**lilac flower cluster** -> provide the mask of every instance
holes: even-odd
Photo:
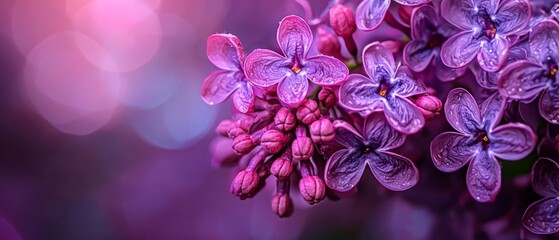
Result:
[[[472,199],[478,202],[494,202],[502,186],[501,161],[532,161],[545,155],[543,150],[533,151],[545,141],[559,145],[559,135],[552,134],[559,124],[559,24],[556,19],[558,6],[545,1],[511,0],[444,0],[431,2],[427,0],[395,0],[396,5],[387,0],[362,0],[353,12],[351,4],[331,3],[320,17],[312,18],[309,2],[298,0],[308,13],[305,19],[291,14],[280,21],[276,37],[280,52],[264,49],[256,49],[246,56],[240,40],[232,34],[215,34],[208,37],[207,52],[209,60],[220,69],[206,77],[202,89],[202,98],[210,105],[223,102],[231,95],[234,107],[232,119],[222,121],[215,130],[230,142],[235,154],[220,154],[221,163],[234,164],[241,168],[231,184],[231,192],[243,199],[253,197],[265,184],[270,174],[276,178],[276,191],[272,198],[272,210],[281,217],[289,216],[294,208],[290,189],[293,182],[297,182],[299,193],[306,202],[316,205],[327,196],[334,198],[355,190],[367,165],[379,184],[392,191],[402,191],[412,188],[420,179],[417,164],[431,164],[442,172],[455,172],[467,165],[465,184]],[[546,198],[531,205],[524,215],[523,225],[533,233],[553,233],[559,231],[559,164],[548,158],[543,158],[534,165],[532,172],[532,185],[535,191]],[[402,149],[407,146],[425,147],[424,143],[405,141],[410,136],[419,134],[428,141],[431,162],[404,157]],[[401,38],[381,42],[377,33],[380,29],[399,33]],[[445,124],[433,124],[443,110],[446,121],[454,131],[445,131]],[[538,101],[539,116],[530,113],[534,101]],[[313,46],[315,35],[317,55]]]

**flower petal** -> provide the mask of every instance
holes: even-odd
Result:
[[[277,38],[278,44],[286,57],[290,58],[293,57],[298,57],[299,60],[305,59],[308,52],[313,41],[313,35],[311,30],[307,23],[303,19],[295,15],[291,15],[281,19],[279,27],[277,31]]]
[[[493,13],[493,10],[497,8],[498,0],[474,0],[470,1],[456,0],[443,0],[440,7],[441,11],[441,16],[449,22],[459,28],[463,30],[470,30],[474,27],[479,25],[475,16],[476,12],[475,8],[476,9],[486,9],[488,13]]]
[[[395,76],[391,81],[390,92],[401,97],[406,97],[413,96],[419,94],[425,93],[427,88],[423,82],[414,78],[413,74],[408,67],[404,66],[400,66],[397,70]]]
[[[233,94],[233,103],[235,107],[239,112],[246,113],[250,111],[254,103],[255,96],[251,85],[247,82],[241,82],[240,86],[237,91]]]
[[[453,128],[462,133],[469,134],[476,132],[481,126],[480,113],[479,108],[474,98],[469,92],[462,88],[457,88],[450,91],[448,95],[447,100],[444,107],[446,119]]]
[[[559,196],[559,164],[548,158],[541,158],[536,161],[533,167],[531,172],[531,176],[532,186],[535,192],[545,197],[555,197]]]
[[[540,63],[544,62],[550,57],[553,59],[559,59],[559,25],[556,21],[550,20],[544,20],[534,26],[530,34],[529,41],[530,48],[531,52],[531,56],[535,57]]]
[[[352,151],[344,149],[334,153],[327,162],[325,173],[325,182],[328,187],[337,191],[344,192],[349,191],[357,185],[364,171],[366,163],[366,156],[357,151]]]
[[[391,0],[363,0],[358,6],[355,13],[356,15],[356,23],[358,28],[365,31],[369,31],[378,28],[384,18],[387,11],[390,5]]]
[[[505,35],[512,35],[519,32],[525,28],[528,24],[530,20],[531,15],[530,4],[528,0],[502,0],[497,11],[495,15],[495,21],[499,23],[497,27],[498,33]]]
[[[518,123],[507,123],[509,124],[502,125],[496,128],[490,133],[489,138],[490,144],[489,149],[495,156],[505,160],[519,160],[529,155],[535,147],[537,142],[537,137],[530,127],[524,124]]]
[[[220,103],[226,100],[241,84],[240,78],[242,74],[241,72],[234,72],[223,70],[218,70],[209,75],[204,81],[201,90],[201,97],[207,104],[212,105]]]
[[[477,82],[482,88],[489,89],[497,89],[497,84],[498,76],[500,72],[489,72],[482,69],[477,62],[473,62],[470,66],[470,68],[475,76]]]
[[[419,7],[418,7],[412,12],[411,21],[411,35],[413,40],[420,40],[425,42],[429,40],[430,36],[433,33],[430,31],[436,31],[439,23],[437,14],[432,6],[428,5],[424,5]]]
[[[481,104],[480,109],[481,114],[482,118],[482,125],[487,129],[491,129],[499,123],[503,114],[506,102],[504,97],[502,97],[497,91],[490,96]]]
[[[403,5],[410,6],[416,6],[420,5],[424,3],[430,2],[432,0],[393,0],[396,2]]]
[[[404,134],[413,134],[419,131],[425,125],[425,120],[421,112],[418,110],[416,106],[407,99],[398,97],[389,97],[385,99],[387,99],[384,111],[386,117],[391,126],[398,131]]]
[[[419,173],[412,161],[403,156],[389,152],[376,152],[378,153],[368,155],[367,162],[375,178],[385,187],[394,191],[403,191],[415,186],[419,178]]]
[[[299,74],[292,74],[287,77],[279,82],[277,89],[277,94],[281,102],[291,106],[298,106],[302,102],[303,102],[307,95],[309,86],[308,81],[305,75]]]
[[[559,197],[549,197],[537,201],[530,205],[526,210],[522,218],[522,222],[524,226],[530,231],[536,234],[551,234],[559,232]]]
[[[479,41],[473,35],[473,31],[464,31],[455,35],[447,40],[442,46],[440,56],[443,63],[447,66],[453,68],[457,68],[465,66],[473,60],[481,49],[481,45]]]
[[[491,72],[495,72],[501,69],[504,64],[508,54],[509,46],[509,42],[506,38],[500,37],[496,37],[490,41],[483,44],[479,53],[477,56],[478,62],[481,68],[487,71]]]
[[[539,106],[540,113],[544,119],[553,124],[559,124],[559,86],[555,86],[551,85],[547,90],[545,90],[540,99]]]
[[[496,159],[486,151],[482,151],[477,154],[475,154],[471,161],[468,169],[466,178],[468,190],[474,199],[479,202],[489,202],[494,200],[500,189],[501,183],[501,167]]]
[[[356,129],[348,123],[344,121],[340,120],[336,120],[333,122],[333,126],[335,130],[335,136],[334,141],[335,141],[341,145],[346,147],[349,148],[354,148],[360,144],[364,142],[364,140],[360,133],[356,131]]]
[[[287,60],[282,56],[275,52],[269,50],[263,49],[256,49],[250,54],[246,58],[244,67],[245,73],[250,82],[258,86],[264,87],[268,87],[278,83],[281,80],[285,78],[288,72],[293,72],[289,69]]]
[[[389,50],[379,42],[375,42],[366,46],[363,52],[362,60],[363,62],[364,68],[367,73],[375,83],[379,83],[381,79],[389,79],[393,76],[395,68],[396,68],[394,58],[391,51]]]
[[[436,57],[435,70],[436,75],[438,79],[444,82],[452,81],[453,80],[460,76],[464,75],[467,70],[467,67],[457,68],[451,68],[445,65],[442,61],[440,57]]]
[[[321,86],[329,86],[336,85],[340,83],[345,80],[349,73],[347,66],[341,61],[333,57],[327,56],[315,56],[306,59],[305,65],[303,69],[307,74],[308,79],[314,83]]]
[[[238,70],[242,69],[242,59],[244,58],[244,54],[242,45],[240,41],[236,36],[229,34],[214,34],[209,36],[207,40],[207,55],[209,60],[216,66],[221,69],[226,70]]]
[[[365,137],[365,143],[371,142],[379,144],[378,151],[390,150],[398,147],[402,145],[405,141],[405,135],[401,134],[397,131],[391,127],[391,126],[386,120],[384,115],[380,113],[376,113],[368,116],[365,121],[364,125],[363,134],[361,135]]]
[[[416,72],[420,72],[426,69],[429,64],[430,64],[433,57],[435,53],[433,49],[429,47],[426,43],[420,40],[413,40],[405,45],[403,52],[403,60],[406,65],[411,69]]]
[[[370,79],[358,74],[351,74],[341,86],[339,90],[339,102],[342,107],[350,111],[362,111],[369,113],[375,111],[381,111],[384,107],[384,98],[378,94],[379,88],[378,83],[373,83]]]
[[[544,89],[546,88],[548,79],[543,76],[545,70],[541,65],[525,60],[520,60],[509,65],[503,69],[498,79],[498,87],[500,94],[509,98],[517,100],[521,100],[532,99]]]
[[[469,136],[454,132],[443,132],[434,138],[430,146],[432,160],[435,166],[440,170],[444,172],[452,172],[461,168],[470,161],[474,154],[480,151],[480,144],[473,144],[473,139]]]

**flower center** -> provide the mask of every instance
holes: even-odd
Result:
[[[445,40],[444,36],[438,33],[433,33],[430,38],[428,43],[430,48],[433,48],[440,47]]]
[[[388,85],[386,84],[381,84],[378,94],[383,97],[385,97],[388,92]]]
[[[559,68],[558,64],[557,63],[553,61],[549,61],[547,64],[547,66],[549,70],[548,77],[552,79],[555,79],[557,75]]]
[[[480,13],[482,20],[482,24],[480,25],[484,26],[484,32],[483,30],[484,35],[490,39],[494,39],[496,35],[497,31],[496,27],[489,14],[484,10],[485,11],[481,11]]]
[[[300,73],[302,69],[302,67],[297,60],[298,59],[294,59],[293,63],[291,67],[291,70],[296,74]]]
[[[490,141],[488,137],[486,132],[484,131],[482,131],[478,133],[477,142],[481,142],[483,149],[487,149],[490,143]]]
[[[370,153],[372,150],[372,148],[367,146],[365,148],[364,146],[363,152],[366,153]]]

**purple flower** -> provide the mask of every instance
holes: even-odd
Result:
[[[537,234],[550,234],[559,232],[559,165],[551,159],[545,158],[540,158],[534,165],[531,172],[531,178],[532,186],[536,193],[544,197],[544,198],[533,203],[527,208],[522,219],[523,225],[530,231]]]
[[[478,107],[474,98],[464,89],[458,88],[452,90],[449,94],[444,109],[447,120],[457,132],[445,132],[438,135],[431,143],[431,155],[434,165],[443,172],[453,172],[470,162],[466,176],[467,186],[472,197],[480,202],[493,201],[500,190],[501,180],[501,168],[495,157],[507,160],[519,160],[527,156],[534,148],[537,140],[536,136],[528,126],[518,123],[510,123],[496,127],[500,120],[504,110],[505,100],[497,94],[492,95]]]
[[[484,70],[476,63],[469,66],[476,78],[478,84],[482,87],[486,89],[497,90],[498,88],[498,80],[499,76],[506,68],[506,67],[497,72],[489,72]],[[513,46],[509,51],[509,53],[505,62],[507,66],[514,63],[514,62],[526,59],[528,54],[526,49],[522,47],[518,46]]]
[[[533,27],[530,36],[529,44],[530,48],[530,59],[515,62],[505,68],[499,78],[498,85],[501,94],[509,98],[517,100],[530,101],[536,98],[541,91],[542,93],[539,104],[539,109],[541,116],[551,123],[555,124],[559,124],[559,79],[557,75],[559,60],[559,24],[552,20],[545,20]]]
[[[277,93],[280,100],[284,103],[293,106],[297,106],[306,98],[309,88],[308,80],[320,86],[330,86],[340,84],[347,76],[349,71],[345,64],[339,60],[333,57],[320,55],[320,56],[307,57],[307,54],[313,41],[313,35],[309,27],[305,21],[297,16],[292,15],[284,18],[280,23],[277,33],[277,40],[284,56],[270,50],[258,49],[247,56],[245,63],[245,72],[250,82],[258,86],[266,87],[278,84],[277,89]]]
[[[216,66],[221,69],[214,72],[207,77],[202,85],[201,96],[206,103],[213,105],[225,101],[229,96],[233,94],[233,103],[237,110],[244,113],[248,112],[252,107],[254,102],[254,92],[252,86],[247,80],[243,71],[243,62],[244,54],[242,45],[240,41],[236,36],[229,34],[215,34],[208,37],[207,42],[207,55],[210,61]]]
[[[454,28],[438,17],[433,6],[425,5],[415,9],[412,14],[411,21],[411,36],[412,40],[404,46],[403,55],[403,61],[411,69],[416,72],[420,72],[426,69],[434,58],[435,62],[435,71],[438,78],[442,81],[450,81],[465,73],[467,67],[457,68],[450,68],[443,64],[439,56],[440,49],[443,43],[456,32]]]
[[[473,0],[469,1],[455,0],[443,0],[441,4],[441,15],[448,21],[463,31],[448,39],[443,45],[441,51],[441,58],[444,64],[450,67],[455,68],[466,66],[470,62],[477,56],[478,62],[482,69],[492,72],[498,71],[503,65],[507,56],[510,43],[507,37],[519,33],[529,22],[531,14],[530,5],[527,0]]]
[[[339,97],[340,105],[350,111],[359,112],[362,116],[366,116],[372,112],[383,111],[391,126],[402,133],[409,134],[417,133],[423,126],[425,121],[423,115],[417,108],[407,97],[419,94],[425,93],[426,88],[422,82],[414,79],[412,74],[408,67],[404,66],[396,65],[391,52],[380,43],[376,42],[368,45],[364,50],[362,56],[364,68],[369,77],[357,74],[351,74],[339,89]]]
[[[392,1],[390,0],[363,0],[358,6],[356,10],[356,22],[359,29],[367,31],[376,29],[380,26]],[[417,6],[430,1],[431,0],[393,0],[396,2],[403,5],[410,6]]]
[[[389,189],[396,191],[402,191],[412,187],[418,182],[418,171],[412,162],[408,159],[402,156],[388,151],[402,145],[405,141],[405,136],[396,131],[389,125],[381,114],[371,114],[362,125],[356,123],[357,130],[345,121],[337,120],[333,123],[336,130],[336,135],[334,141],[344,147],[332,155],[326,164],[325,179],[327,186],[335,190],[344,192],[352,189],[359,181],[367,165],[369,166],[377,180],[384,186]]]

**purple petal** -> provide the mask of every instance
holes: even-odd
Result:
[[[425,5],[418,7],[412,12],[411,21],[411,36],[413,40],[420,40],[424,42],[427,42],[431,36],[432,30],[436,30],[439,22],[437,14],[432,6],[428,5]],[[412,41],[407,44],[409,44],[414,41]]]
[[[541,65],[525,60],[521,60],[511,64],[502,70],[498,80],[498,86],[500,94],[509,98],[517,100],[521,100],[532,99],[544,89],[547,87],[547,80],[549,79],[542,76],[545,70]]]
[[[457,68],[451,68],[445,65],[442,61],[440,57],[436,57],[435,70],[436,75],[438,79],[444,82],[452,81],[453,80],[460,76],[464,75],[467,70],[467,67]]]
[[[497,92],[488,97],[480,106],[482,119],[482,126],[487,127],[491,129],[499,123],[503,114],[506,102],[504,97],[503,97]]]
[[[530,231],[536,234],[551,234],[559,232],[559,197],[549,197],[537,201],[528,207],[525,212],[522,218],[522,222],[525,227]]]
[[[474,199],[479,202],[489,202],[494,200],[500,189],[501,183],[501,167],[496,159],[486,151],[482,151],[477,154],[475,154],[471,161],[468,169],[466,178],[468,190]]]
[[[380,144],[377,150],[380,151],[388,150],[396,148],[402,145],[405,141],[405,135],[400,134],[399,132],[392,128],[383,115],[379,113],[368,115],[370,116],[366,118],[363,135],[365,138],[365,142],[372,142]]]
[[[418,182],[419,176],[418,170],[410,160],[400,155],[389,152],[379,152],[376,154],[371,154],[367,160],[368,164],[376,179],[385,187],[394,191],[404,191],[414,186]]]
[[[469,136],[454,132],[443,132],[434,138],[430,146],[432,160],[435,166],[440,170],[444,172],[452,172],[461,168],[470,161],[473,155],[479,152],[480,148],[479,144],[474,144],[473,139]]]
[[[379,80],[383,78],[389,79],[393,76],[395,68],[396,68],[393,55],[388,49],[378,42],[374,42],[366,46],[363,52],[362,60],[363,62],[364,68],[367,73],[375,83],[379,83]]]
[[[327,162],[325,173],[325,182],[328,187],[337,191],[344,192],[349,191],[357,185],[364,171],[366,163],[366,156],[356,151],[350,151],[343,149],[345,150],[340,150],[334,153]]]
[[[492,40],[486,43],[482,46],[480,51],[477,56],[478,62],[481,68],[487,71],[491,72],[495,72],[501,69],[501,68],[505,62],[506,58],[508,54],[509,46],[509,41],[505,38],[497,37]]]
[[[415,72],[420,72],[426,69],[430,63],[435,53],[435,51],[431,48],[424,42],[420,40],[413,40],[405,45],[403,52],[403,60],[405,64]]]
[[[408,99],[397,97],[390,97],[386,98],[387,102],[384,111],[386,117],[391,126],[398,131],[404,134],[413,134],[419,131],[425,125],[425,120],[422,114],[413,103],[411,103]]]
[[[475,9],[486,9],[488,13],[493,13],[493,9],[496,9],[498,2],[497,0],[475,0],[471,1],[455,0],[443,0],[440,7],[441,11],[441,16],[445,19],[450,23],[463,30],[470,30],[474,27],[479,25],[475,16],[476,12]]]
[[[280,100],[284,103],[291,106],[297,106],[303,101],[304,101],[307,95],[309,85],[305,75],[299,74],[292,74],[287,77],[279,82],[277,89],[277,94]]]
[[[368,115],[369,112],[380,111],[384,108],[384,98],[378,94],[379,88],[378,83],[373,83],[370,79],[358,74],[351,74],[341,86],[339,90],[339,102],[341,106],[350,111],[363,111],[364,115]]]
[[[559,59],[559,25],[556,21],[550,20],[544,20],[539,23],[533,27],[530,36],[529,45],[530,43],[531,56],[535,57],[540,63],[544,62],[550,57],[553,59]]]
[[[282,56],[275,52],[269,50],[263,49],[257,49],[247,56],[244,67],[246,75],[250,82],[258,86],[264,87],[268,87],[278,83],[281,80],[285,78],[288,72],[293,72],[287,67],[288,63],[286,59]]]
[[[457,34],[447,40],[442,46],[440,56],[443,63],[447,66],[453,68],[457,68],[465,66],[473,60],[481,49],[481,45],[479,41],[473,35],[473,31],[464,31]]]
[[[546,90],[545,90],[540,99],[539,106],[540,113],[544,119],[553,124],[559,124],[559,86],[551,86]]]
[[[212,105],[220,103],[226,100],[235,90],[241,86],[240,78],[242,77],[242,73],[238,72],[234,72],[223,70],[218,70],[209,75],[204,81],[201,90],[201,94],[202,98],[207,104]]]
[[[348,123],[344,121],[340,120],[337,120],[333,122],[333,126],[335,130],[335,136],[334,141],[338,142],[339,144],[348,148],[353,148],[364,142],[364,140],[360,133],[355,130],[355,128]]]
[[[530,4],[527,0],[502,0],[498,9],[495,15],[495,21],[499,23],[497,29],[500,34],[505,35],[512,35],[519,32],[525,28],[528,24],[530,20],[531,15]]]
[[[482,69],[477,62],[473,62],[470,66],[470,67],[476,78],[477,83],[482,87],[486,89],[497,89],[497,86],[498,76],[500,72],[488,72]]]
[[[544,197],[555,197],[559,196],[559,164],[548,158],[541,158],[536,161],[533,167],[531,172],[531,176],[532,186],[536,193],[537,193]]]
[[[240,86],[237,91],[233,94],[233,103],[236,109],[240,112],[245,113],[249,112],[252,107],[254,103],[254,93],[251,85],[247,82],[241,82]]]
[[[432,0],[393,0],[396,2],[403,5],[412,6],[416,6],[420,5],[424,3],[430,2]]]
[[[363,0],[358,6],[355,13],[357,27],[362,30],[369,31],[378,28],[382,21],[390,5],[391,0]]]
[[[400,66],[397,70],[395,76],[391,81],[391,93],[392,93],[401,97],[408,97],[413,96],[418,94],[422,94],[426,92],[426,87],[423,82],[414,78],[413,74],[408,67],[404,66]]]
[[[314,56],[306,60],[305,65],[303,69],[307,74],[308,79],[314,83],[321,86],[327,86],[336,85],[340,83],[345,80],[349,73],[347,66],[341,61],[333,57],[327,56]]]
[[[240,41],[236,36],[229,34],[214,34],[209,36],[207,40],[207,55],[209,60],[216,66],[221,69],[226,70],[238,70],[242,69],[242,59],[244,58],[244,54],[242,45]]]
[[[448,95],[447,100],[444,107],[446,119],[453,128],[462,133],[469,134],[476,132],[481,126],[480,113],[479,108],[474,98],[469,92],[462,88],[457,88],[450,91]]]
[[[496,128],[491,132],[489,137],[490,143],[489,149],[495,156],[505,160],[519,160],[529,155],[536,146],[537,138],[535,134],[530,127],[524,124],[516,123],[507,123],[509,124],[502,125]]]
[[[285,56],[289,58],[294,57],[298,57],[299,60],[305,59],[308,52],[313,41],[313,35],[311,30],[307,23],[303,19],[299,17],[294,15],[290,15],[282,19],[280,23],[279,27],[277,31],[277,40],[280,47]]]

